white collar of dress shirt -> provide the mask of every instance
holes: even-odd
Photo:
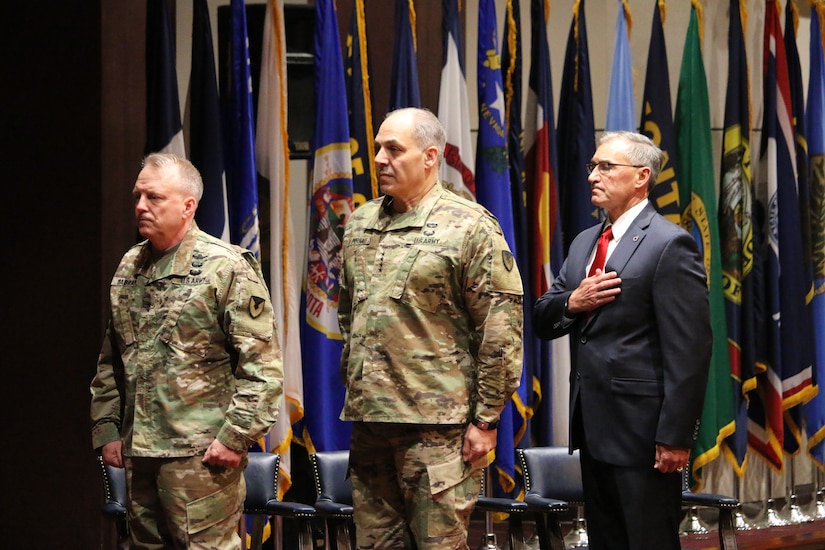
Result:
[[[613,242],[618,243],[626,232],[632,222],[648,204],[649,200],[645,198],[622,214],[612,225],[613,233]]]

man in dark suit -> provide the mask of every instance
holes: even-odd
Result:
[[[707,381],[712,342],[705,268],[693,237],[657,213],[647,198],[662,166],[662,151],[646,136],[628,132],[605,133],[588,167],[592,203],[606,212],[606,223],[584,230],[571,244],[568,256],[550,290],[537,301],[533,318],[535,330],[541,338],[553,339],[570,333],[572,357],[570,404],[570,448],[580,450],[590,550],[678,550],[682,471],[697,437]]]

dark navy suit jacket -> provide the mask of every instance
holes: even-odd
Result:
[[[570,449],[580,448],[583,436],[594,459],[621,466],[653,467],[656,443],[692,449],[696,441],[705,394],[712,343],[705,269],[695,241],[686,231],[657,213],[649,203],[631,224],[606,263],[605,272],[616,271],[621,279],[621,292],[614,301],[595,310],[590,316],[580,314],[572,324],[565,324],[564,307],[568,297],[585,276],[585,267],[601,230],[598,225],[584,231],[571,244],[568,256],[550,290],[537,301],[533,317],[535,333],[542,338],[551,339],[570,333],[572,357],[570,403]],[[584,433],[573,433],[573,414],[580,401]]]

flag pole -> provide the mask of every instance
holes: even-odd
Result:
[[[766,515],[764,521],[764,527],[768,528],[780,526],[786,526],[790,523],[781,517],[781,508],[777,508],[776,499],[771,495],[772,491],[773,472],[769,472],[769,474],[766,478],[766,492],[767,500]]]
[[[815,498],[815,502],[814,515],[815,519],[821,519],[825,518],[825,488],[823,488],[822,472],[815,461],[810,461],[814,470],[815,488],[814,496]]]
[[[800,508],[797,503],[797,499],[795,477],[795,462],[791,456],[789,467],[787,471],[786,478],[787,482],[786,487],[786,494],[788,505],[788,509],[787,516],[790,523],[795,524],[811,522],[815,519]]]
[[[736,496],[739,503],[736,508],[734,519],[734,523],[736,530],[740,531],[743,530],[751,530],[756,528],[747,518],[743,511],[741,502],[744,502],[744,489],[742,485],[740,477],[734,473],[733,480],[733,492]]]
[[[497,543],[493,525],[492,511],[485,511],[485,531],[483,536],[482,543],[478,550],[501,550]],[[484,491],[484,495],[489,497],[492,496],[492,486],[491,467],[484,468],[484,475],[485,477],[483,485]]]

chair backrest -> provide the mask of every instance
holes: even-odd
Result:
[[[536,494],[542,497],[563,500],[573,504],[580,504],[584,502],[581,471],[578,449],[571,456],[566,446],[555,446],[551,447],[540,447],[517,449],[517,455],[522,468],[526,493]]]
[[[265,513],[266,505],[270,500],[277,500],[278,478],[280,455],[276,454],[263,452],[248,452],[248,463],[244,471],[244,477],[246,485],[246,495],[244,506],[244,513]]]
[[[127,491],[125,469],[104,464],[102,456],[97,456],[101,474],[104,502],[101,508],[103,516],[112,521],[115,525],[119,541],[123,542],[128,539],[129,531],[127,520]]]
[[[104,498],[103,513],[109,518],[114,519],[121,516],[125,517],[127,501],[127,494],[125,470],[121,468],[104,464],[102,457],[98,455],[98,462],[101,469],[101,474],[103,485]]]
[[[316,486],[317,499],[324,499],[343,504],[352,504],[352,486],[348,474],[349,450],[336,451],[318,452],[310,455],[311,462]]]

